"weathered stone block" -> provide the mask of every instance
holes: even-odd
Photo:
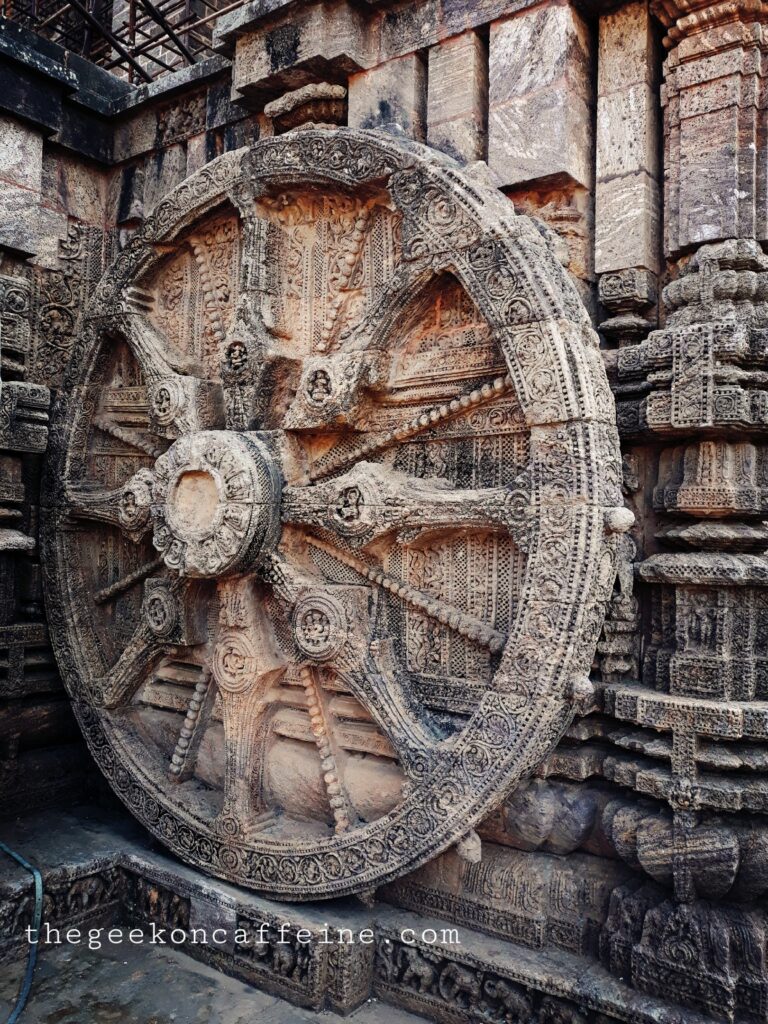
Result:
[[[566,91],[555,86],[509,102],[489,110],[488,164],[501,186],[510,186],[556,175],[565,175],[579,184],[591,187],[592,171],[589,141],[591,133],[591,119],[589,107],[576,97],[568,97]]]
[[[424,140],[426,115],[426,67],[423,58],[418,54],[414,53],[352,76],[349,80],[348,109],[348,119],[350,127],[373,128],[400,128],[409,136],[417,140]]]
[[[0,119],[0,175],[4,180],[12,182],[21,187],[39,192],[41,188],[42,164],[42,136],[15,119],[3,116]]]
[[[38,233],[38,240],[34,256],[34,261],[36,266],[52,270],[60,269],[60,255],[61,245],[67,237],[68,227],[68,219],[65,212],[43,205],[38,208],[36,222]]]
[[[31,256],[37,251],[40,240],[40,193],[10,182],[0,182],[0,247]]]
[[[697,244],[742,235],[748,236],[754,232],[754,195],[750,189],[743,195],[741,186],[755,179],[749,172],[754,159],[754,151],[745,150],[741,145],[741,112],[739,106],[733,105],[726,109],[680,120],[680,184],[678,226],[678,245]],[[744,180],[744,170],[749,178]]]
[[[529,10],[491,26],[489,58],[489,122],[488,163],[502,185],[509,186],[543,177],[565,175],[588,187],[592,184],[591,117],[592,89],[589,76],[590,42],[586,27],[580,16],[569,6]]]
[[[191,174],[200,169],[208,161],[207,152],[207,136],[205,131],[188,139],[186,145],[187,171],[187,175]]]
[[[646,171],[639,172],[599,183],[596,187],[595,266],[596,273],[642,266],[657,273],[660,268],[659,212],[660,200],[658,184]]]
[[[595,247],[597,272],[614,271],[636,266],[657,271],[659,259],[656,252],[660,213],[657,181],[659,173],[659,127],[658,100],[655,89],[656,77],[655,44],[651,15],[645,3],[632,3],[600,17],[599,27],[597,123],[596,128],[596,174],[597,178]]]
[[[602,96],[640,84],[652,84],[658,76],[652,17],[644,0],[624,5],[600,17],[598,51],[598,95]]]
[[[42,136],[14,119],[3,116],[0,120],[0,246],[27,255],[35,254],[39,243],[40,227],[40,209],[42,181]]]
[[[652,89],[646,83],[640,83],[598,98],[597,123],[596,173],[598,180],[639,171],[647,171],[653,178],[658,176],[659,151],[658,142],[658,101]]]
[[[132,117],[116,125],[114,133],[114,157],[116,161],[124,161],[153,149],[156,133],[156,120],[150,111],[142,110]]]
[[[233,98],[240,96],[258,102],[284,88],[297,88],[320,78],[339,82],[347,74],[370,66],[373,62],[372,47],[373,39],[363,14],[344,0],[336,0],[304,8],[293,14],[290,20],[268,27],[259,27],[237,39],[232,82]]]
[[[566,6],[543,6],[524,11],[513,17],[495,22],[491,26],[489,60],[490,104],[496,105],[558,83],[568,84],[573,93],[586,99],[590,92],[590,66],[591,46],[587,27],[576,11]]]
[[[486,140],[485,115],[487,104],[487,51],[483,40],[474,32],[469,32],[431,48],[429,54],[429,79],[427,103],[427,140],[429,144],[457,158],[469,161],[484,157]]]
[[[168,192],[183,180],[186,174],[186,155],[182,144],[177,144],[157,152],[147,159],[145,166],[144,195],[143,200],[145,212],[150,212],[157,202]]]

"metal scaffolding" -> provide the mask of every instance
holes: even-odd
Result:
[[[139,0],[0,0],[0,15],[133,82],[150,81],[163,74],[203,59],[214,52],[211,45],[212,27],[217,16],[243,6],[245,0]]]

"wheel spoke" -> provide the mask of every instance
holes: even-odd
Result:
[[[102,604],[115,599],[121,594],[146,578],[163,565],[162,559],[155,559],[140,566],[132,572],[125,575],[109,586],[100,590],[95,594],[93,599],[95,604]]]
[[[300,651],[308,658],[307,664],[332,658],[334,670],[368,711],[393,745],[407,774],[411,766],[435,745],[438,738],[428,718],[418,710],[406,684],[396,669],[388,642],[374,639],[375,615],[369,611],[368,587],[331,584],[296,569],[285,556],[273,556],[270,577],[276,593],[292,612],[295,642]]]
[[[106,708],[113,709],[125,705],[143,683],[148,673],[163,654],[163,649],[147,624],[143,620],[136,630],[132,638],[110,670],[93,681],[92,688],[96,702]]]
[[[444,404],[435,407],[403,422],[393,430],[366,436],[365,440],[351,447],[347,445],[340,449],[333,449],[322,456],[310,469],[310,478],[313,482],[343,472],[363,460],[394,445],[428,433],[448,421],[461,416],[486,402],[503,396],[512,391],[514,386],[511,377],[507,375],[493,380]]]
[[[315,537],[310,537],[309,543],[351,568],[378,587],[399,597],[410,607],[472,641],[486,647],[494,653],[501,651],[506,643],[506,636],[489,624],[444,601],[423,592],[385,573],[379,566],[369,564],[350,552],[344,551]]]
[[[179,372],[190,372],[193,368],[193,364],[172,352],[164,336],[147,317],[133,312],[120,325],[121,332],[126,339],[138,363],[147,382],[169,377]]]
[[[341,477],[307,487],[287,487],[283,492],[282,521],[324,528],[338,533],[352,546],[364,546],[392,532],[436,529],[501,528],[514,533],[523,529],[526,521],[518,506],[519,494],[505,488],[463,489],[452,487],[443,481],[413,477],[376,463],[362,462]]]
[[[172,353],[164,337],[144,315],[132,314],[126,318],[122,330],[145,378],[150,419],[153,431],[161,436],[176,437],[198,430],[222,427],[225,422],[223,389],[219,383],[202,378],[202,370],[195,362]]]
[[[270,625],[255,599],[252,580],[242,579],[222,583],[219,588],[220,604],[220,630],[214,647],[211,669],[217,686],[224,733],[224,801],[217,823],[221,832],[233,835],[264,827],[264,815],[267,811],[262,799],[262,787],[258,775],[265,738],[266,717],[273,688],[285,671],[287,663],[278,651]]]
[[[216,688],[212,685],[211,674],[208,670],[200,682],[196,683],[194,692],[188,703],[185,718],[171,760],[169,771],[172,779],[178,782],[184,782],[193,775],[199,747],[211,716],[215,700]]]
[[[317,670],[306,664],[301,671],[301,679],[309,705],[310,726],[320,757],[326,791],[335,822],[335,832],[340,833],[348,830],[357,823],[357,814],[345,787],[341,767],[344,757],[335,740],[328,697],[319,681]]]
[[[425,713],[418,711],[411,695],[401,676],[395,669],[388,641],[371,644],[370,649],[362,659],[340,657],[338,673],[358,700],[365,706],[392,744],[406,776],[413,777],[415,769],[440,741],[436,732],[429,727],[429,720]]]
[[[150,513],[153,477],[149,469],[141,469],[119,488],[108,490],[82,486],[66,485],[67,511],[71,517],[105,523],[119,528],[134,541],[139,541],[150,528]]]

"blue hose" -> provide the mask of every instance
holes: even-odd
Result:
[[[5,853],[33,875],[35,890],[35,903],[28,961],[21,989],[14,1008],[6,1024],[17,1024],[25,1007],[31,987],[36,963],[42,915],[43,897],[43,885],[40,871],[19,854],[0,841],[0,851]]]

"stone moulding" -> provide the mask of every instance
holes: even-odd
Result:
[[[403,875],[458,841],[552,750],[574,713],[574,699],[584,688],[616,572],[616,536],[632,522],[620,498],[621,467],[613,401],[589,316],[535,221],[515,214],[506,198],[426,148],[367,132],[341,129],[287,134],[223,156],[193,175],[161,201],[104,275],[85,317],[54,416],[45,487],[42,537],[50,630],[62,674],[91,751],[118,795],[141,822],[182,859],[211,873],[282,899],[314,899],[361,892]],[[148,283],[181,238],[221,207],[236,208],[246,227],[238,304],[256,306],[267,271],[248,248],[259,229],[256,205],[284,190],[366,197],[376,190],[398,221],[402,248],[397,271],[370,303],[369,314],[342,331],[334,352],[314,351],[311,388],[321,399],[332,385],[334,361],[366,362],[392,346],[413,281],[434,281],[449,273],[465,290],[501,352],[531,442],[526,466],[506,492],[507,524],[526,555],[515,612],[489,681],[468,714],[448,737],[396,676],[371,669],[372,651],[381,651],[387,638],[366,632],[349,587],[322,585],[338,609],[357,623],[332,656],[336,667],[394,745],[405,779],[401,801],[373,821],[352,818],[337,800],[339,832],[284,835],[249,818],[261,778],[253,753],[271,683],[285,667],[278,659],[268,666],[220,652],[211,659],[228,751],[222,812],[207,813],[195,778],[178,783],[131,723],[130,701],[160,652],[150,624],[140,618],[118,661],[110,665],[94,625],[90,579],[83,565],[83,520],[89,521],[89,450],[103,367],[115,338],[129,346],[141,366],[147,395],[157,394],[159,380],[172,380],[181,407],[175,419],[164,402],[161,423],[150,399],[146,434],[161,451],[215,426],[221,403],[212,396],[222,379],[199,380],[200,370],[181,365],[146,321]],[[236,576],[224,580],[219,562],[186,564],[163,531],[171,498],[149,509],[165,565],[147,570],[170,577],[169,591],[183,601],[188,575],[218,579],[223,634],[258,640],[270,607],[237,590],[248,573],[239,562]],[[308,590],[273,539],[271,549],[250,550],[252,577],[292,607]],[[309,695],[321,676],[309,652],[325,622],[321,610],[301,619],[313,633],[294,664]],[[416,591],[369,568],[363,585],[393,590],[413,605],[423,599]],[[259,695],[242,682],[216,674],[216,663],[259,676]],[[135,512],[136,493],[100,496],[98,519],[114,499]],[[360,390],[334,408],[334,423],[353,414]],[[239,368],[244,356],[224,330],[219,338]],[[435,411],[434,420],[464,413],[459,402]],[[257,518],[279,523],[278,497]],[[491,519],[501,514],[485,492],[475,491]],[[454,628],[472,637],[473,622],[457,617]],[[211,662],[191,709],[201,708]],[[301,430],[301,395],[289,414]],[[318,360],[329,367],[327,378],[317,379]],[[235,431],[238,414],[229,411],[226,426]],[[466,405],[493,397],[490,387]],[[403,496],[403,522],[414,513]],[[322,722],[314,732],[322,750]]]

